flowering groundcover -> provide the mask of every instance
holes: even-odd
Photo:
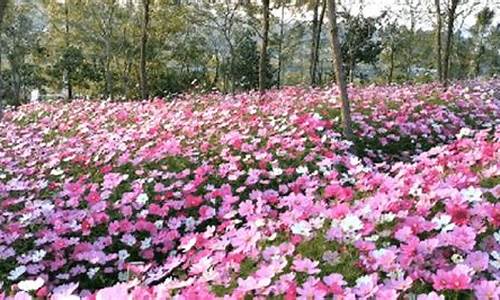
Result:
[[[41,298],[60,299],[215,299],[271,298],[280,299],[398,299],[414,295],[419,299],[469,298],[498,300],[500,269],[500,203],[500,133],[497,127],[500,114],[499,81],[490,81],[443,89],[434,85],[351,88],[356,137],[353,143],[343,141],[339,133],[339,107],[334,89],[311,89],[291,88],[270,91],[261,97],[258,93],[185,95],[169,103],[162,100],[117,103],[85,101],[28,104],[6,113],[0,125],[0,279],[5,294],[21,299]]]

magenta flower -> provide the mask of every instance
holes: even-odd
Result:
[[[292,269],[298,272],[301,272],[306,273],[310,275],[316,274],[320,272],[319,267],[318,269],[319,262],[310,260],[311,259],[306,258],[302,259],[294,259]]]
[[[449,271],[439,270],[437,272],[433,277],[433,286],[437,291],[446,290],[452,290],[456,291],[470,289],[471,278],[469,274],[470,270],[467,266],[463,265],[457,265],[455,268]]]

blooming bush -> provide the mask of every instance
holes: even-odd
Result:
[[[472,295],[479,299],[498,299],[500,270],[500,203],[500,134],[496,128],[500,113],[500,102],[494,94],[500,83],[491,81],[468,88],[454,86],[445,91],[431,85],[407,87],[372,87],[351,90],[357,137],[353,145],[340,138],[336,91],[290,88],[265,94],[211,95],[186,95],[170,103],[162,101],[115,103],[83,101],[30,104],[6,113],[0,125],[0,279],[6,292],[20,298],[87,299],[152,299],[273,298],[397,299],[403,295],[418,295],[417,300]]]

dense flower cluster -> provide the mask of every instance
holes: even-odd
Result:
[[[352,144],[340,139],[336,91],[292,88],[260,94],[182,96],[174,101],[111,103],[84,101],[30,104],[6,113],[0,127],[0,279],[7,294],[15,294],[16,299],[29,299],[33,296],[55,299],[169,299],[257,298],[314,299],[396,299],[403,295],[416,294],[418,299],[442,299],[450,295],[474,295],[478,299],[498,299],[500,271],[500,133],[496,128],[500,116],[499,81],[480,83],[470,88],[454,86],[445,91],[433,85],[351,89],[358,140]]]

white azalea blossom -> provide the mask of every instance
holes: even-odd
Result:
[[[149,199],[148,195],[146,193],[142,193],[137,197],[136,201],[140,204],[142,205],[146,204]]]
[[[469,202],[477,202],[481,201],[482,197],[482,191],[478,188],[470,187],[466,189],[465,189],[460,192],[462,196],[464,199],[465,200]]]
[[[340,225],[341,229],[346,233],[353,233],[362,229],[364,225],[363,224],[363,223],[358,216],[352,215],[347,215],[342,221],[341,219]]]
[[[22,266],[24,265],[20,266],[19,266],[9,272],[9,276],[6,278],[8,279],[12,281],[13,281],[17,280],[20,276],[24,274],[27,270],[26,266]]]
[[[306,221],[301,221],[292,225],[291,230],[293,234],[302,235],[307,237],[311,235],[312,226]]]
[[[26,292],[35,291],[41,288],[44,284],[45,283],[43,279],[39,277],[35,280],[25,280],[18,283],[18,288],[21,290]]]

